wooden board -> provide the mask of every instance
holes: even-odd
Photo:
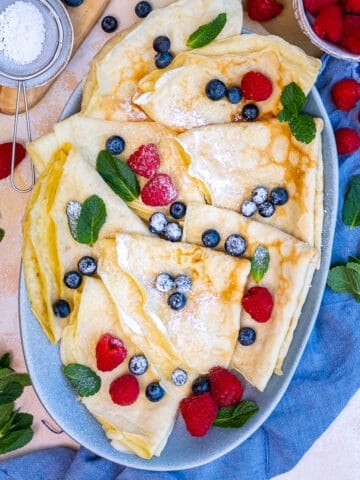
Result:
[[[83,4],[78,7],[66,7],[69,13],[73,25],[74,33],[74,47],[72,55],[73,55],[87,36],[98,20],[109,2],[109,0],[85,0]],[[13,114],[15,113],[16,94],[17,93],[16,89],[0,86],[0,113]],[[29,108],[30,108],[40,101],[53,82],[51,82],[43,86],[27,90],[27,96]],[[20,112],[24,109],[21,97]]]

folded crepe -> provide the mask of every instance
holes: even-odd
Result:
[[[150,363],[148,370],[142,375],[137,376],[140,388],[140,393],[134,404],[127,406],[121,406],[114,403],[109,394],[109,387],[116,378],[129,373],[128,366],[129,359],[134,355],[142,354],[141,350],[123,330],[119,321],[116,310],[103,283],[99,279],[87,277],[84,281],[82,293],[77,295],[75,306],[71,318],[71,322],[64,330],[61,342],[61,356],[63,364],[78,363],[90,368],[101,378],[101,389],[95,394],[88,397],[80,397],[82,402],[101,424],[113,447],[120,450],[125,450],[147,459],[160,454],[165,445],[174,425],[178,408],[178,401],[166,393],[159,402],[150,402],[145,395],[146,385],[159,380]],[[96,356],[96,345],[100,337],[107,333],[116,336],[122,340],[127,351],[127,356],[121,364],[111,371],[103,372],[97,369]]]
[[[132,102],[132,97],[136,90],[139,80],[145,75],[155,69],[153,42],[156,37],[162,35],[168,36],[171,42],[170,52],[174,55],[188,49],[186,43],[189,36],[202,25],[211,21],[220,13],[227,13],[227,21],[218,38],[223,38],[240,32],[242,27],[242,4],[240,0],[179,0],[163,8],[156,8],[144,19],[139,21],[132,27],[114,36],[100,51],[95,57],[84,84],[81,112],[85,115],[98,118],[136,121],[146,119],[144,112]]]
[[[245,346],[237,342],[231,362],[231,366],[242,374],[249,382],[260,390],[264,390],[270,378],[274,372],[280,375],[282,364],[288,350],[306,297],[309,289],[318,258],[317,250],[289,235],[271,226],[244,217],[236,212],[207,205],[194,204],[188,205],[184,226],[183,241],[202,245],[202,233],[208,229],[215,229],[220,233],[221,240],[216,249],[224,250],[224,241],[230,234],[239,234],[245,238],[248,246],[243,256],[249,259],[253,257],[255,249],[260,245],[264,246],[268,251],[270,258],[268,270],[258,285],[267,288],[273,297],[274,305],[270,319],[265,323],[256,322],[243,308],[241,312],[240,327],[250,327],[254,329],[256,334],[256,340],[252,345]],[[250,274],[246,287],[245,294],[252,286],[257,285]]]
[[[282,123],[275,118],[251,123],[236,123],[220,125],[210,125],[182,133],[177,138],[187,159],[189,176],[197,180],[197,184],[203,191],[208,203],[216,206],[239,211],[243,202],[251,198],[252,190],[256,187],[263,185],[270,191],[276,187],[284,187],[290,196],[286,204],[276,207],[274,215],[265,219],[256,212],[254,219],[268,223],[319,249],[321,244],[321,236],[323,217],[323,173],[321,133],[323,125],[322,119],[315,119],[316,135],[313,141],[308,144],[297,141],[292,134],[287,123]]]
[[[247,103],[253,103],[244,99],[238,104],[232,104],[225,97],[215,102],[206,97],[205,88],[209,80],[218,79],[224,82],[226,86],[240,85],[243,75],[250,71],[260,72],[268,77],[273,87],[272,93],[268,99],[256,103],[259,109],[259,118],[275,117],[282,108],[280,98],[283,88],[293,81],[307,94],[315,82],[321,64],[320,60],[307,55],[299,48],[276,36],[266,36],[255,34],[244,34],[213,41],[204,47],[179,54],[167,69],[153,71],[140,80],[139,88],[142,93],[135,95],[134,102],[141,107],[150,118],[178,131],[210,124],[216,124],[242,120],[241,109]]]

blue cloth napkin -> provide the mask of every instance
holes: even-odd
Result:
[[[326,288],[318,319],[297,370],[284,396],[268,420],[247,441],[225,456],[209,464],[190,470],[167,472],[148,472],[124,467],[105,460],[82,448],[78,452],[65,448],[55,448],[20,456],[0,462],[0,480],[190,480],[227,480],[233,478],[240,480],[265,480],[291,469],[338,415],[360,387],[359,367],[360,363],[360,305],[348,294],[337,294]],[[324,55],[322,69],[317,82],[317,86],[328,112],[334,129],[341,127],[351,127],[359,130],[358,114],[360,105],[349,113],[339,112],[332,103],[330,92],[333,84],[343,78],[354,78],[360,81],[360,64],[341,61]],[[340,186],[338,216],[332,262],[346,261],[349,255],[360,256],[360,226],[351,230],[342,223],[341,214],[344,198],[351,176],[360,173],[360,150],[350,156],[339,156]]]

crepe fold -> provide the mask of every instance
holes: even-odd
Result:
[[[243,308],[241,312],[240,328],[249,326],[254,329],[256,334],[256,340],[252,345],[246,346],[237,343],[231,362],[231,366],[240,372],[249,382],[260,390],[264,390],[270,378],[273,373],[281,373],[281,366],[287,352],[301,312],[302,307],[309,289],[319,255],[317,250],[289,235],[271,226],[244,217],[236,212],[207,205],[194,204],[188,206],[184,227],[183,241],[202,245],[202,233],[208,229],[213,228],[220,232],[221,241],[216,249],[223,250],[225,239],[232,234],[239,234],[247,241],[247,248],[244,254],[245,258],[252,258],[255,250],[260,244],[269,251],[270,260],[268,269],[258,286],[267,287],[273,298],[274,306],[270,319],[264,323],[256,322]],[[250,275],[244,293],[256,284]]]

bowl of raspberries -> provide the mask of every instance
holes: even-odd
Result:
[[[293,0],[293,4],[296,18],[302,30],[319,49],[335,57],[352,61],[360,61],[360,0]]]

